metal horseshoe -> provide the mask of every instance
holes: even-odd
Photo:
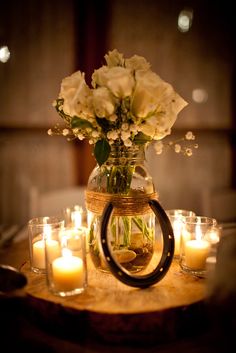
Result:
[[[148,201],[149,205],[155,214],[159,222],[162,231],[163,239],[163,249],[161,258],[157,266],[153,271],[148,274],[142,275],[131,274],[120,265],[118,263],[113,256],[108,243],[108,238],[107,229],[110,217],[114,207],[112,202],[107,203],[104,209],[102,217],[101,226],[101,245],[104,255],[105,259],[110,270],[113,275],[120,281],[127,285],[134,287],[145,288],[153,285],[160,281],[164,277],[168,271],[172,261],[174,253],[174,236],[172,227],[168,217],[163,209],[157,200],[153,199]]]

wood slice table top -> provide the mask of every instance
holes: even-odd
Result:
[[[119,281],[110,274],[96,270],[88,257],[88,285],[85,291],[78,295],[64,298],[56,296],[49,292],[46,283],[46,278],[44,274],[37,274],[31,271],[27,261],[20,270],[27,276],[28,284],[26,287],[26,293],[33,297],[45,300],[78,310],[87,310],[102,313],[116,314],[119,313],[125,314],[154,312],[162,311],[166,309],[181,307],[190,305],[205,299],[205,280],[181,272],[178,262],[174,259],[170,268],[165,277],[159,282],[153,286],[145,289],[140,289],[127,286]]]
[[[33,273],[30,269],[28,261],[20,269],[27,277],[28,283],[25,289],[27,296],[27,304],[34,320],[49,331],[53,330],[54,335],[64,336],[68,339],[83,342],[99,342],[107,344],[138,345],[157,344],[172,341],[193,333],[197,334],[202,326],[197,324],[200,319],[203,323],[205,319],[204,299],[206,290],[205,280],[181,272],[178,262],[173,261],[169,270],[164,278],[155,285],[145,289],[129,287],[120,282],[111,274],[101,272],[95,269],[88,254],[88,285],[84,292],[78,295],[67,297],[54,296],[47,288],[45,275]]]

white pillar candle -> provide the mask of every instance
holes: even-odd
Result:
[[[201,270],[205,269],[206,264],[206,260],[210,249],[210,245],[207,241],[203,240],[198,239],[194,240],[188,240],[185,244],[185,265],[189,268],[193,270]]]
[[[45,269],[46,266],[45,261],[45,242],[44,240],[40,240],[34,243],[33,244],[33,266],[40,269]],[[60,252],[59,243],[55,240],[49,239],[46,241],[47,243],[48,256],[51,261],[59,256]]]
[[[52,270],[53,282],[57,291],[65,292],[68,291],[72,291],[75,289],[83,287],[84,279],[83,266],[83,262],[81,258],[73,256],[63,256],[56,259],[52,262]]]
[[[44,240],[41,240],[34,243],[33,244],[33,265],[35,268],[44,269],[45,269],[45,249]]]

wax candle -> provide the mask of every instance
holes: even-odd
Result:
[[[193,240],[188,240],[185,244],[185,265],[189,268],[195,270],[201,270],[205,269],[206,263],[206,259],[208,255],[210,249],[210,245],[207,241],[199,239],[195,239]]]
[[[45,269],[45,249],[44,240],[42,240],[35,242],[33,245],[33,266],[40,269]]]
[[[75,289],[83,287],[84,278],[83,267],[83,262],[81,258],[77,257],[70,255],[72,256],[63,256],[56,259],[52,262],[52,270],[53,282],[56,290],[61,292],[72,291]]]
[[[62,233],[62,237],[65,237],[68,249],[72,250],[73,251],[77,251],[81,249],[81,237],[78,230],[74,228],[67,228],[69,229],[65,229]]]
[[[89,252],[89,239],[88,228],[82,226],[78,228],[70,228],[66,229],[62,232],[62,236],[66,236],[67,241],[67,245],[68,249],[75,251],[77,251],[81,250],[82,244],[84,242],[86,250],[86,252]]]
[[[44,240],[40,240],[33,243],[33,266],[40,269],[45,269],[46,265],[45,264],[45,242]],[[48,256],[51,260],[58,257],[60,253],[60,250],[58,241],[50,239],[48,239],[47,241],[46,239],[47,245]]]

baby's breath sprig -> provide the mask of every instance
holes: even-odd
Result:
[[[193,143],[189,142],[195,140],[195,135],[191,132],[193,131],[188,131],[185,135],[185,136],[176,140],[167,142],[163,142],[162,140],[155,142],[154,147],[156,154],[162,154],[163,150],[167,148],[169,148],[173,149],[175,153],[181,154],[185,155],[189,157],[193,155],[193,150],[198,148],[198,144],[197,143]]]
[[[57,124],[52,128],[48,129],[47,134],[50,136],[56,135],[60,135],[66,137],[67,141],[71,141],[77,138],[78,138],[75,134],[75,133],[72,129],[64,127],[62,127],[58,124]]]

